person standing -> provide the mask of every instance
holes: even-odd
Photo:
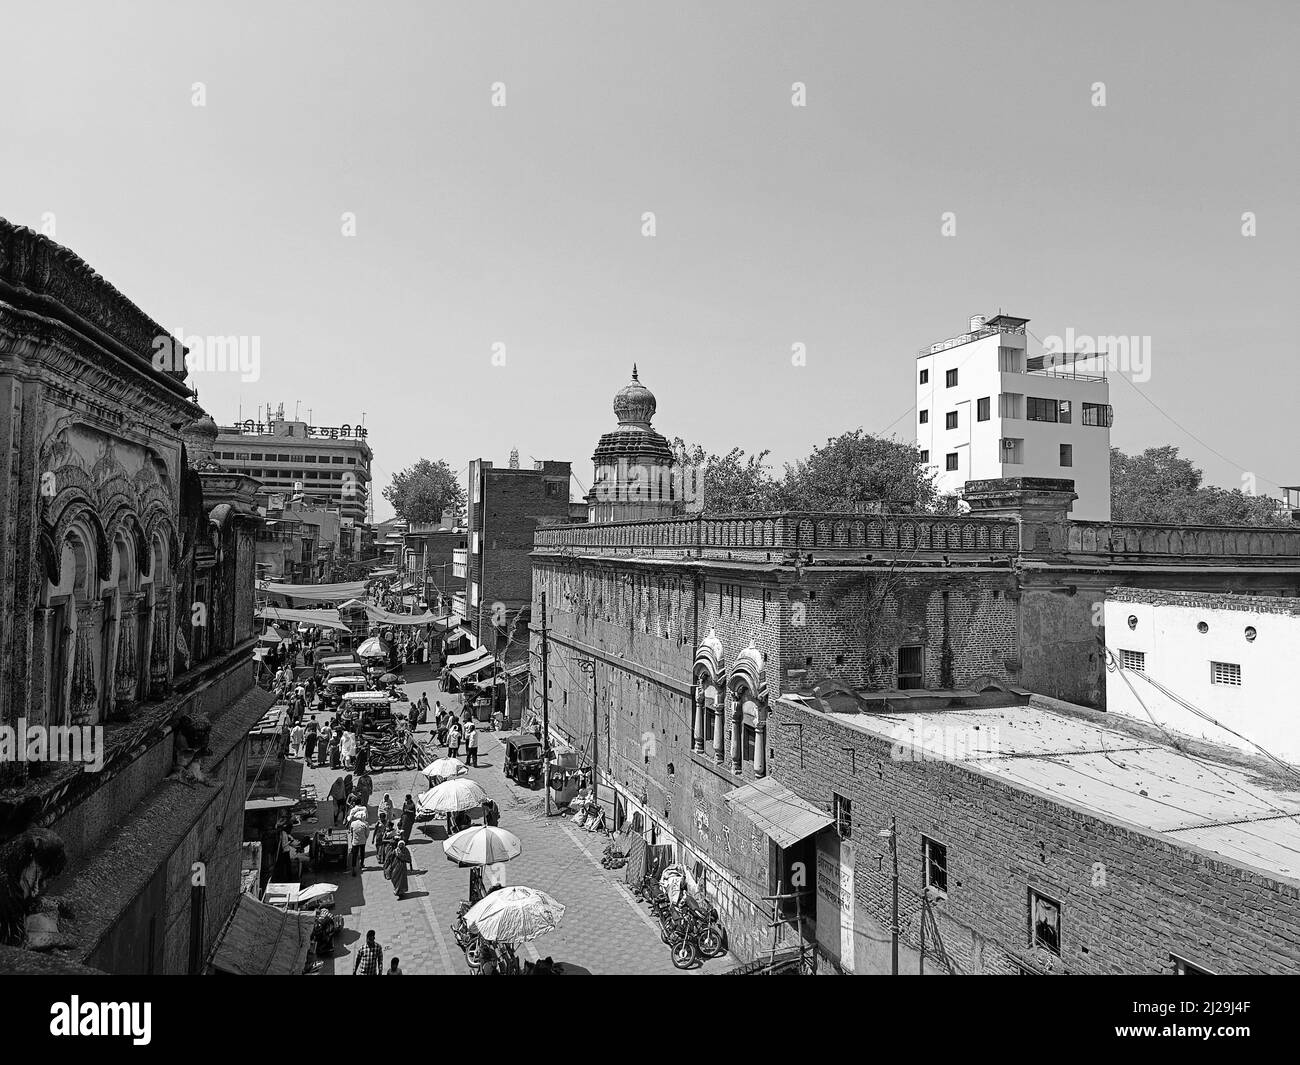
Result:
[[[479,734],[472,720],[467,726],[466,736],[465,738],[467,750],[467,760],[469,765],[476,768],[478,767],[478,756]]]
[[[314,756],[316,747],[318,740],[318,725],[314,717],[308,723],[306,727],[305,740],[305,759],[308,766],[314,766]]]
[[[369,930],[366,935],[365,943],[355,957],[353,975],[357,975],[359,970],[361,975],[383,975],[383,951],[381,946],[376,942],[374,930]]]
[[[333,770],[338,770],[341,766],[341,742],[340,733],[336,730],[331,730],[330,738],[328,747],[329,767]]]
[[[457,756],[461,740],[461,732],[458,724],[453,721],[448,730],[447,736],[448,756],[453,758]]]
[[[417,809],[411,795],[407,793],[403,806],[400,823],[400,834],[403,841],[408,843],[417,817]]]
[[[354,786],[354,790],[357,796],[358,804],[363,807],[368,807],[368,801],[373,791],[373,782],[368,773],[362,772],[357,778]]]
[[[303,752],[306,733],[305,729],[301,723],[297,723],[292,726],[290,733],[290,744],[293,757],[301,757]]]
[[[370,834],[370,828],[363,813],[360,817],[355,815],[349,824],[349,833],[351,844],[349,855],[349,866],[353,877],[357,877],[358,867],[364,870],[364,863],[366,844]],[[354,808],[353,815],[358,812]]]
[[[392,883],[395,896],[399,898],[407,892],[408,888],[407,870],[413,867],[413,858],[403,841],[399,839],[394,842],[384,864],[384,876]]]

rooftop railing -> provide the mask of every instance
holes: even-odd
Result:
[[[753,515],[698,516],[671,519],[558,526],[536,530],[534,547],[541,550],[684,557],[699,557],[732,554],[740,557],[812,549],[868,552],[874,550],[981,554],[1018,552],[1019,544],[1018,524],[1012,519],[937,515],[858,515],[809,512]]]
[[[1300,528],[1273,527],[1184,526],[1138,523],[1071,522],[1066,547],[1070,553],[1112,556],[1300,558]]]

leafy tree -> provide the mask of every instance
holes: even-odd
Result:
[[[779,491],[782,509],[794,510],[851,511],[866,505],[878,504],[885,510],[931,509],[937,501],[933,475],[921,460],[919,447],[893,438],[877,437],[858,429],[827,440],[825,447],[815,447],[809,458],[787,467]]]
[[[757,455],[747,455],[741,448],[734,448],[725,455],[709,454],[699,444],[688,446],[678,437],[673,444],[681,462],[702,469],[702,483],[704,510],[713,514],[769,512],[778,508],[777,484],[764,460],[770,452],[765,450]],[[693,478],[684,478],[684,485],[696,484]]]
[[[432,462],[422,457],[418,462],[393,476],[391,484],[383,489],[383,496],[394,508],[398,518],[413,523],[435,523],[441,520],[443,513],[448,510],[458,511],[465,505],[465,495],[457,480],[454,472],[445,461]]]
[[[1118,522],[1146,522],[1168,524],[1253,526],[1290,525],[1289,518],[1275,499],[1212,486],[1203,486],[1203,472],[1190,460],[1180,456],[1176,447],[1167,445],[1148,449],[1138,455],[1129,456],[1116,448],[1111,449],[1112,520]]]

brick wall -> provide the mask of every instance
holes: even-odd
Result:
[[[961,973],[1015,973],[1021,965],[1040,971],[1086,974],[1168,973],[1170,953],[1222,974],[1295,972],[1300,964],[1300,885],[1274,880],[1140,831],[1119,826],[952,763],[892,760],[889,742],[809,710],[781,703],[773,707],[771,723],[799,724],[798,737],[774,747],[772,775],[813,804],[828,809],[833,791],[851,799],[855,857],[855,901],[864,939],[890,925],[889,844],[875,834],[896,816],[906,943],[917,946],[917,898],[922,885],[921,834],[947,845],[948,898],[937,905],[937,922],[949,957]],[[1061,903],[1061,956],[1029,947],[1029,889],[1034,889]],[[844,748],[854,747],[855,773]]]

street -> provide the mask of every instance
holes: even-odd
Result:
[[[621,974],[678,974],[653,918],[623,884],[624,870],[607,871],[599,863],[608,836],[576,828],[566,816],[546,819],[544,791],[519,788],[501,772],[502,745],[496,733],[482,732],[478,767],[467,771],[501,807],[501,826],[519,836],[523,853],[506,867],[508,883],[530,886],[552,895],[567,907],[559,930],[520,948],[521,961],[551,956],[568,973]],[[469,871],[447,861],[442,850],[441,818],[417,824],[409,842],[414,864],[407,895],[397,900],[369,847],[365,869],[354,879],[345,868],[304,874],[304,886],[323,881],[338,884],[336,911],[347,923],[333,957],[323,959],[319,974],[352,974],[353,954],[371,928],[384,951],[385,969],[396,956],[405,974],[470,974],[469,967],[450,930],[460,903],[468,897]],[[375,772],[369,819],[374,823],[378,804],[387,793],[399,811],[407,793],[416,798],[429,787],[427,778],[413,770]],[[317,821],[295,826],[295,835],[306,836],[331,822],[332,805],[325,796],[341,770],[305,768],[302,783],[315,783],[319,798]],[[426,691],[432,704],[460,710],[460,695],[441,692],[427,667],[412,666],[407,675],[419,678],[404,686],[413,703]],[[718,974],[735,961],[726,954],[685,972]],[[424,743],[433,729],[422,725],[417,736]]]

